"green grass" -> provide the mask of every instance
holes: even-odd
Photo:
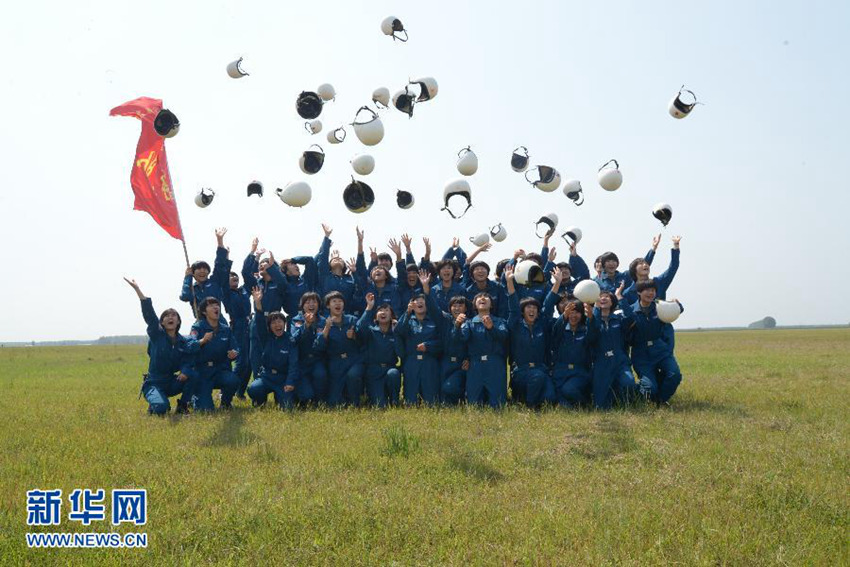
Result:
[[[850,534],[850,441],[850,330],[700,332],[677,335],[677,353],[685,378],[670,410],[643,408],[614,412],[442,409],[284,412],[240,406],[230,413],[152,418],[136,395],[146,359],[141,347],[0,348],[0,563],[7,564],[335,564],[547,564],[848,565]],[[143,487],[148,490],[147,550],[27,550],[26,491],[35,487],[61,489]],[[88,530],[64,517],[61,526],[31,531],[110,531],[110,522],[97,522]],[[142,531],[122,525],[117,531]]]

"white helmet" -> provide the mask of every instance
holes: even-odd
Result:
[[[524,285],[528,285],[532,283],[543,283],[545,276],[541,267],[534,260],[523,260],[518,262],[514,270],[514,280],[519,284]]]
[[[212,203],[215,193],[211,188],[203,188],[199,190],[194,199],[195,204],[200,208],[204,208],[208,206]]]
[[[335,89],[331,84],[327,83],[323,83],[317,88],[316,92],[323,101],[327,102],[335,99]]]
[[[425,77],[417,79],[411,80],[409,84],[415,84],[420,86],[420,92],[417,99],[417,102],[424,102],[435,98],[438,92],[438,85],[436,80],[432,77]]]
[[[381,108],[388,108],[390,103],[390,92],[388,88],[384,87],[381,87],[374,90],[372,96],[372,100],[376,107]]]
[[[469,238],[469,240],[474,246],[479,247],[489,243],[490,238],[488,233],[485,232]]]
[[[678,318],[682,311],[680,304],[675,301],[656,300],[656,312],[659,319],[665,323],[672,323]]]
[[[404,209],[410,209],[414,204],[415,200],[412,194],[406,191],[401,190],[397,190],[397,204],[399,208]]]
[[[296,112],[303,118],[309,120],[317,118],[321,113],[323,106],[323,102],[320,96],[316,92],[303,91],[298,95],[296,102]]]
[[[566,231],[561,235],[567,243],[571,245],[576,244],[576,245],[581,241],[582,237],[582,232],[580,228],[573,226],[566,228]]]
[[[352,123],[356,136],[364,145],[373,146],[381,142],[384,136],[384,127],[382,122],[376,113],[367,106],[363,106],[357,112],[353,123]],[[372,115],[364,122],[358,122],[357,116],[364,110]]]
[[[577,206],[582,205],[584,201],[583,190],[580,181],[573,179],[571,179],[566,181],[563,187],[563,193],[568,198]]]
[[[664,227],[666,227],[672,218],[672,208],[669,204],[663,203],[657,203],[653,208],[652,215],[661,222]]]
[[[475,153],[471,149],[471,147],[466,147],[458,152],[458,160],[456,165],[457,169],[462,175],[469,176],[473,175],[477,172],[478,166],[478,159]]]
[[[371,187],[361,181],[357,181],[352,177],[351,183],[345,187],[343,194],[343,200],[349,211],[356,213],[361,213],[367,211],[374,204],[375,196]]]
[[[551,167],[542,165],[537,165],[525,173],[526,180],[535,187],[545,192],[551,192],[557,190],[560,185],[561,177],[558,171]],[[528,174],[533,170],[537,170],[539,179],[532,181],[528,178]]]
[[[333,144],[337,144],[343,142],[346,136],[345,128],[341,126],[336,129],[328,132],[326,137],[329,143]]]
[[[692,91],[684,89],[684,84],[675,97],[670,102],[668,106],[668,110],[671,116],[677,119],[682,119],[688,116],[693,109],[698,103],[695,95]],[[684,97],[682,93],[686,93]]]
[[[167,109],[161,109],[155,118],[154,123],[154,129],[159,135],[165,138],[170,138],[174,136],[178,133],[180,125],[179,121],[173,113]]]
[[[504,241],[507,237],[507,231],[500,222],[495,226],[490,228],[490,235],[494,241],[499,242]]]
[[[299,168],[306,174],[311,175],[320,171],[323,165],[325,157],[323,149],[317,144],[313,144],[308,150],[304,151],[299,159]],[[314,147],[319,149],[317,150],[310,150]]]
[[[598,177],[598,181],[600,186],[607,191],[616,191],[622,185],[622,175],[619,169],[619,164],[615,159],[611,159],[599,168]],[[613,167],[609,164],[614,163]]]
[[[287,184],[285,188],[278,188],[276,192],[279,198],[287,205],[293,207],[302,207],[309,203],[311,199],[312,193],[310,185],[305,182],[301,181]]]
[[[310,134],[314,134],[319,133],[322,129],[322,122],[317,119],[313,119],[315,120],[305,122],[305,128]]]
[[[394,16],[389,16],[382,21],[381,26],[381,30],[385,35],[392,36],[394,40],[397,39],[402,42],[406,42],[408,38],[407,32],[404,28],[402,22]],[[395,34],[399,34],[404,32],[404,38]]]
[[[599,285],[594,280],[586,279],[579,282],[575,287],[572,294],[583,303],[593,304],[598,300],[600,293]]]
[[[247,196],[249,197],[255,194],[262,198],[263,194],[263,184],[259,181],[255,180],[248,184],[247,189]]]
[[[538,237],[542,238],[546,234],[542,235],[538,233],[539,227],[542,223],[547,226],[546,233],[554,231],[558,224],[558,217],[556,213],[553,212],[543,216],[536,222],[535,233]]]
[[[354,171],[360,175],[368,175],[373,172],[375,165],[375,160],[371,155],[365,154],[357,154],[350,162]]]
[[[403,88],[405,89],[399,91],[394,94],[392,99],[393,105],[396,109],[406,114],[410,117],[412,117],[414,107],[416,100],[416,96],[409,91],[408,87]]]
[[[443,196],[444,202],[444,206],[441,210],[447,211],[451,217],[456,219],[463,217],[472,205],[471,193],[471,188],[468,182],[464,179],[456,179],[445,185]],[[457,217],[449,207],[449,200],[455,196],[459,196],[465,198],[467,205],[463,212]]]
[[[511,168],[516,172],[523,172],[528,168],[530,156],[526,147],[524,146],[518,146],[513,152],[511,158]]]
[[[237,60],[232,62],[227,65],[227,74],[232,78],[238,79],[249,74],[241,68],[241,63],[243,59],[241,57]]]

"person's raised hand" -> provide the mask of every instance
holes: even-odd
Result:
[[[321,224],[325,237],[329,238],[331,235],[333,231],[333,229],[327,225],[323,223],[322,226]]]

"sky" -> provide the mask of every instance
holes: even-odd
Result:
[[[255,236],[279,258],[317,252],[324,222],[333,227],[334,246],[347,258],[356,252],[355,225],[366,229],[366,244],[386,250],[386,239],[410,232],[418,258],[429,235],[438,257],[457,235],[471,252],[470,237],[502,222],[510,236],[482,257],[493,265],[519,248],[538,250],[533,222],[550,211],[559,214],[561,230],[575,224],[585,233],[577,251],[589,262],[606,250],[616,251],[623,266],[649,249],[653,235],[663,234],[653,274],[667,269],[671,236],[681,234],[681,266],[668,294],[687,306],[677,327],[742,326],[771,314],[780,325],[849,323],[850,302],[842,284],[850,279],[847,174],[850,79],[846,64],[850,49],[848,2],[525,2],[241,2],[48,2],[34,0],[5,11],[0,26],[0,44],[7,60],[0,87],[6,112],[0,134],[0,236],[5,269],[0,282],[0,341],[78,339],[144,332],[138,299],[121,277],[135,277],[158,311],[174,305],[189,321],[190,309],[178,300],[185,264],[182,246],[134,206],[129,176],[141,125],[136,119],[108,116],[110,108],[143,95],[161,99],[181,119],[180,133],[165,142],[190,260],[214,258],[215,227],[224,226],[233,261],[239,267]],[[432,76],[440,83],[437,98],[416,107],[412,119],[392,108],[381,113],[387,135],[379,145],[367,149],[351,134],[343,144],[330,146],[322,134],[310,137],[293,107],[298,93],[329,81],[338,92],[319,117],[326,129],[350,122],[377,86],[400,90],[409,78]],[[509,168],[511,151],[520,144],[529,148],[532,164],[549,165],[584,185],[585,204],[576,208],[561,192],[542,193]],[[473,209],[459,221],[440,211],[444,184],[457,177],[457,151],[471,145],[481,164],[472,178]],[[347,212],[340,196],[352,173],[349,160],[359,152],[374,155],[376,171],[364,179],[376,191],[376,204],[364,215]],[[273,191],[299,179],[310,182],[314,200],[304,209],[288,208]],[[684,121],[670,118],[666,107],[683,83],[703,102]],[[597,168],[614,157],[625,178],[619,191],[604,192],[596,181]],[[298,156],[315,142],[328,154],[322,171],[311,177],[299,171]],[[409,43],[394,41],[380,32],[380,21],[393,14],[409,29]],[[664,201],[673,206],[673,220],[665,230],[651,215],[653,204]],[[414,193],[416,206],[404,212],[394,205],[396,188]],[[214,203],[202,210],[192,200],[202,186],[216,190]],[[241,56],[249,76],[236,80],[225,74],[226,65]],[[256,178],[265,184],[265,197],[246,197],[246,185]],[[560,260],[568,254],[566,243],[552,240]]]

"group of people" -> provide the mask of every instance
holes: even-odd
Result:
[[[501,407],[512,401],[536,409],[547,403],[570,407],[589,405],[601,409],[642,400],[666,405],[683,379],[674,355],[674,327],[658,318],[654,301],[665,298],[679,265],[679,237],[673,237],[670,264],[663,274],[650,278],[650,270],[661,236],[657,236],[646,256],[633,260],[626,271],[619,271],[619,259],[612,251],[601,255],[593,262],[600,293],[595,305],[584,304],[571,295],[576,285],[592,275],[573,242],[567,262],[556,262],[556,250],[548,246],[552,231],[544,235],[541,253],[518,251],[492,268],[478,257],[491,248],[487,243],[467,255],[456,238],[440,260],[432,262],[430,240],[424,237],[425,254],[417,264],[412,252],[412,239],[406,234],[387,243],[395,257],[372,248],[367,267],[363,231],[357,229],[357,256],[346,262],[332,246],[332,229],[323,224],[324,236],[318,254],[277,260],[254,240],[239,275],[232,271],[223,228],[215,231],[218,244],[213,267],[201,260],[186,269],[180,300],[191,303],[196,319],[188,336],[180,335],[181,317],[174,308],[157,314],[135,280],[126,279],[138,294],[147,328],[150,363],[141,388],[152,414],[168,414],[171,397],[178,397],[176,412],[214,410],[213,390],[220,390],[220,408],[231,408],[234,396],[264,405],[271,396],[281,408],[359,406],[365,401],[372,406],[463,403]]]

